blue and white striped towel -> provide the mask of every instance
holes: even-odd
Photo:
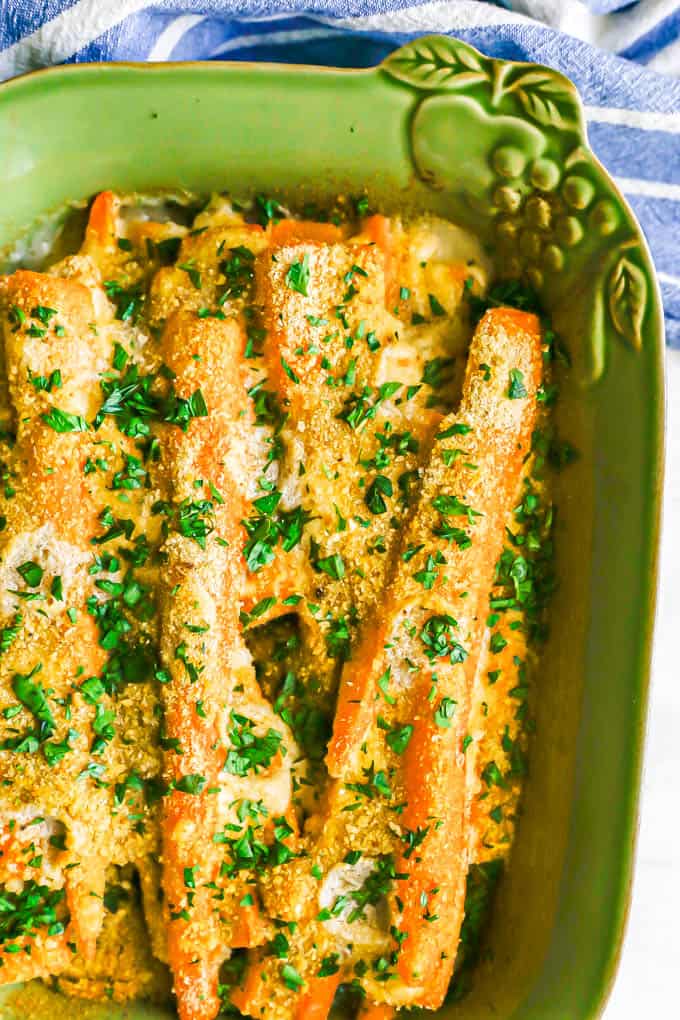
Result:
[[[679,0],[500,0],[495,4],[474,0],[229,0],[7,0],[0,0],[0,80],[29,69],[56,63],[100,60],[243,59],[369,67],[407,40],[428,32],[454,33],[491,55],[544,62],[562,71],[577,84],[585,101],[591,142],[597,155],[614,175],[633,206],[648,237],[660,277],[666,311],[668,344],[680,348],[680,25]]]

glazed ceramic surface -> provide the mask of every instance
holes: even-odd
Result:
[[[626,912],[632,866],[654,603],[663,420],[663,328],[658,293],[646,244],[626,203],[587,147],[582,110],[573,84],[545,67],[489,59],[454,38],[429,37],[405,46],[369,72],[248,64],[80,65],[39,72],[0,86],[0,249],[68,201],[85,199],[103,188],[142,192],[154,189],[227,190],[244,197],[263,190],[300,208],[305,201],[330,202],[338,193],[367,194],[371,206],[386,211],[430,210],[474,229],[487,244],[502,275],[522,276],[540,293],[573,364],[562,382],[557,414],[559,431],[579,448],[580,457],[558,480],[557,566],[561,585],[554,601],[551,635],[533,682],[532,702],[536,725],[523,812],[511,866],[496,901],[485,956],[469,999],[440,1011],[452,1020],[583,1020],[599,1015],[613,976]],[[0,997],[0,1018],[75,1016],[115,1020],[170,1016],[167,1012],[135,1004],[81,1006],[47,991],[5,990]]]

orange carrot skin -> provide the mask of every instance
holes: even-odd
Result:
[[[91,207],[86,232],[85,242],[86,246],[93,245],[103,248],[111,246],[115,238],[115,220],[117,201],[113,191],[103,191],[96,196]]]
[[[169,961],[174,974],[174,988],[178,1003],[178,1011],[182,1020],[196,1020],[216,1016],[220,1008],[218,989],[219,970],[224,958],[224,948],[220,941],[214,940],[209,946],[204,938],[201,943],[199,959],[196,944],[189,936],[190,924],[179,917],[171,919],[168,932]],[[175,790],[165,798],[163,826],[165,847],[164,856],[169,861],[186,859],[181,848],[175,847],[187,828],[194,827],[196,831],[204,831],[215,824],[213,805],[207,796],[193,796]],[[174,904],[181,903],[186,895],[182,868],[166,866],[164,876],[164,892],[171,911]],[[202,880],[209,882],[218,878],[215,859],[203,863],[211,869],[202,871]]]
[[[229,652],[240,643],[239,594],[243,586],[242,498],[232,476],[234,438],[247,400],[242,378],[243,328],[239,318],[213,323],[185,310],[172,314],[163,333],[163,359],[175,374],[175,391],[185,399],[200,388],[209,413],[191,420],[186,432],[168,427],[163,438],[175,499],[193,496],[196,477],[215,487],[223,501],[215,506],[214,517],[220,544],[191,568],[184,553],[170,549],[164,579],[165,591],[175,593],[168,598],[162,641],[176,642],[170,636],[192,612],[201,587],[219,609],[218,622],[201,653],[205,667],[194,677],[177,665],[171,648],[163,652],[170,663],[171,681],[164,689],[166,733],[179,740],[183,754],[167,754],[165,759],[167,780],[179,782],[187,772],[201,773],[204,788],[192,794],[175,789],[163,801],[163,881],[169,913],[168,951],[180,1020],[206,1020],[220,1012],[219,971],[231,947],[263,942],[269,932],[256,904],[240,907],[232,916],[233,925],[227,942],[211,888],[220,885],[223,854],[212,838],[225,822],[218,799],[225,749],[220,727],[223,696],[227,698],[233,670]],[[185,868],[200,867],[200,880],[189,898],[186,887]],[[202,717],[195,714],[197,698],[205,705]]]
[[[327,749],[326,764],[331,776],[340,780],[352,772],[356,751],[363,741],[366,733],[372,724],[375,712],[375,699],[379,694],[378,690],[371,690],[374,680],[374,665],[379,658],[386,639],[386,627],[384,623],[374,627],[356,649],[353,657],[345,664],[339,689],[332,736]]]
[[[457,868],[451,862],[464,860],[466,832],[465,815],[465,767],[462,745],[465,726],[453,725],[447,731],[433,724],[431,710],[427,716],[414,720],[414,729],[404,762],[406,808],[403,817],[404,827],[412,831],[428,829],[425,840],[408,860],[401,859],[398,871],[410,873],[408,881],[400,883],[398,894],[403,904],[401,928],[409,933],[398,959],[398,971],[408,984],[416,984],[427,978],[426,998],[421,1001],[424,1006],[437,1001],[445,992],[451,976],[464,903],[466,868]],[[431,803],[441,802],[447,798],[447,809],[435,826],[431,814]],[[441,960],[443,940],[450,943],[449,959]],[[451,880],[458,872],[458,881]],[[424,776],[428,789],[424,789]]]
[[[402,856],[396,867],[410,877],[400,884],[399,897],[403,905],[400,928],[408,934],[398,959],[398,971],[406,983],[426,986],[417,1004],[436,1009],[444,998],[453,969],[464,906],[468,822],[464,756],[462,746],[467,727],[467,711],[459,710],[468,703],[476,666],[476,656],[471,654],[460,668],[460,693],[449,691],[459,706],[448,728],[441,728],[428,708],[416,715],[412,737],[404,757],[404,790],[406,805],[401,819],[406,830],[427,832],[418,849],[407,857]],[[489,435],[481,438],[482,447],[487,447],[486,473],[496,480],[492,497],[487,499],[484,521],[484,540],[479,536],[474,573],[481,593],[491,590],[495,566],[503,546],[503,524],[519,483],[523,459],[528,451],[536,413],[535,394],[541,379],[540,326],[535,316],[511,309],[494,309],[483,318],[480,329],[520,338],[524,346],[524,381],[531,398],[511,448]],[[469,640],[470,648],[479,648],[484,628],[484,602],[479,603]],[[448,562],[453,577],[457,572],[452,554]],[[462,567],[469,552],[458,555]],[[418,704],[427,706],[426,691]]]
[[[270,227],[270,243],[272,247],[277,247],[305,242],[327,244],[341,243],[344,238],[344,231],[339,227],[330,223],[323,223],[312,221],[301,221],[284,219]]]
[[[26,937],[22,942],[27,951],[14,952],[10,954],[0,950],[0,986],[32,980],[38,977],[47,978],[60,973],[73,962],[73,954],[67,945],[64,935],[49,939],[49,944],[37,945],[34,939]]]
[[[258,905],[240,905],[232,937],[232,947],[237,948],[248,948],[262,944],[268,936],[269,929]]]
[[[9,941],[7,945],[21,947],[19,952],[8,952],[6,946],[0,944],[0,986],[47,976],[64,969],[71,962],[73,954],[67,947],[68,933],[46,938],[42,931],[38,938],[26,937]],[[29,859],[25,852],[25,846],[18,840],[16,830],[8,828],[0,828],[0,864],[2,868],[2,881],[25,881],[35,876],[34,870],[29,865]],[[69,933],[73,935],[72,925]]]
[[[264,969],[260,954],[249,954],[250,958],[249,963],[242,980],[242,984],[232,989],[230,993],[230,1001],[241,1013],[255,1017],[259,1016],[258,1004],[266,993],[266,987],[264,980]]]
[[[315,977],[308,981],[307,987],[300,995],[295,1012],[295,1020],[326,1020],[332,1006],[335,995],[341,981],[341,971],[335,974],[323,977]]]
[[[389,253],[392,248],[392,228],[390,219],[384,215],[374,214],[363,221],[362,226],[363,230],[372,242],[378,245],[385,254]]]
[[[298,992],[290,992],[294,999],[291,1015],[294,1020],[326,1020],[331,1008],[338,988],[344,976],[341,970],[335,974],[322,977],[316,976],[307,979],[304,987]],[[266,1004],[274,991],[265,976],[267,972],[266,961],[260,953],[253,953],[242,980],[242,984],[232,990],[230,994],[230,1001],[241,1013],[255,1017],[266,1016]]]

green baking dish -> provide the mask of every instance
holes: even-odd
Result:
[[[504,274],[524,274],[541,295],[573,360],[558,411],[559,427],[580,450],[580,458],[558,481],[557,563],[561,584],[554,603],[552,631],[535,684],[536,731],[516,848],[496,902],[486,952],[470,997],[440,1012],[464,1020],[583,1020],[599,1015],[615,971],[631,882],[653,619],[662,463],[663,395],[663,323],[659,296],[647,247],[630,210],[587,146],[582,110],[572,83],[545,67],[488,59],[458,40],[431,36],[401,48],[376,69],[353,71],[304,67],[217,63],[66,66],[28,75],[0,86],[0,148],[4,186],[0,195],[0,248],[68,201],[86,198],[101,189],[228,189],[243,196],[261,189],[299,203],[366,191],[373,206],[386,210],[425,209],[453,219],[480,233]],[[0,995],[0,1017],[13,1020],[41,1015],[141,1020],[170,1014],[147,1006],[82,1005],[46,991],[34,1001],[26,991],[6,988]]]

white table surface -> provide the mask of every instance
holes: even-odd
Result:
[[[660,583],[651,688],[650,708],[636,868],[630,916],[618,976],[603,1020],[671,1020],[680,1015],[677,979],[680,968],[680,799],[678,788],[680,773],[680,555],[680,350],[667,355],[667,422],[666,483],[663,514]]]

